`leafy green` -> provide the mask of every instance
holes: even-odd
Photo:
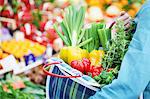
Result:
[[[7,84],[9,91],[10,92],[5,92],[3,89],[2,85],[0,85],[0,95],[1,99],[34,99],[33,95],[28,93],[22,92],[23,91],[16,89],[15,91],[13,88],[10,84],[11,83],[7,83]]]
[[[101,84],[101,87],[103,87],[103,86],[108,84],[112,82],[112,80],[116,78],[117,76],[118,71],[118,67],[114,68],[114,69],[109,71],[105,70],[103,70],[100,74],[100,75],[94,77],[95,80],[100,84]]]
[[[13,75],[11,75],[10,73],[4,76],[4,77],[0,79],[0,97],[3,99],[45,99],[45,86],[40,85],[32,83],[29,79],[25,77],[21,77]],[[23,81],[26,87],[21,89],[12,89],[14,88],[10,85],[15,82],[17,81]],[[5,85],[6,85],[8,90],[10,91],[6,92],[4,91],[2,86]]]

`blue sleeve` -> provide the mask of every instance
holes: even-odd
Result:
[[[139,19],[137,25],[136,31],[131,42],[128,50],[123,60],[120,71],[119,72],[118,78],[111,83],[112,84],[107,85],[104,87],[99,91],[97,91],[95,95],[90,97],[90,99],[137,99],[141,92],[143,92],[150,80],[150,7],[145,7],[141,12],[139,16]]]

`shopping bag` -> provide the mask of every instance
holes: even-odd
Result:
[[[46,87],[46,99],[87,99],[91,96],[95,94],[96,91],[100,90],[100,85],[94,80],[90,76],[84,75],[80,72],[72,68],[67,64],[60,59],[56,58],[51,58],[50,60],[50,64],[51,66],[49,71],[47,72],[45,69],[46,66],[48,66],[48,64],[45,65],[45,67],[43,67],[44,72],[49,76],[47,76]]]

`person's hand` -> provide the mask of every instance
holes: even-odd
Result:
[[[127,30],[129,28],[131,24],[131,20],[132,20],[129,14],[124,11],[122,11],[122,13],[121,11],[119,15],[114,22],[108,27],[111,28],[116,24],[116,21],[123,21],[126,28]]]
[[[119,13],[121,14],[116,18],[116,20],[108,27],[111,28],[116,24],[116,21],[123,21],[124,23],[124,25],[126,29],[124,30],[128,30],[131,24],[131,20],[132,20],[129,14],[124,11],[123,11]],[[115,36],[116,31],[114,27],[112,30],[112,38],[116,37]]]
[[[120,13],[120,14],[116,20],[123,21],[126,28],[129,28],[131,24],[131,18],[129,14],[124,11],[123,11],[121,12]]]

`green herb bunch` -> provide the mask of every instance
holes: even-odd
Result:
[[[95,76],[94,78],[97,82],[103,86],[108,84],[112,82],[112,80],[116,78],[122,62],[124,56],[128,49],[129,44],[132,38],[132,34],[131,31],[132,31],[134,27],[132,25],[127,32],[125,29],[124,24],[124,23],[119,21],[116,23],[115,30],[116,28],[116,33],[114,38],[109,41],[108,42],[107,49],[105,49],[105,53],[106,52],[102,62],[102,65],[104,69],[100,74],[99,76]],[[111,70],[109,69],[112,68]]]
[[[105,51],[106,53],[103,59],[102,65],[105,70],[108,70],[110,68],[114,68],[119,66],[120,67],[122,61],[124,56],[128,49],[128,47],[132,37],[132,33],[129,33],[131,31],[128,31],[128,33],[125,31],[124,23],[119,21],[116,24],[115,28],[116,30],[115,37],[112,39],[111,40],[108,44],[108,49]]]

